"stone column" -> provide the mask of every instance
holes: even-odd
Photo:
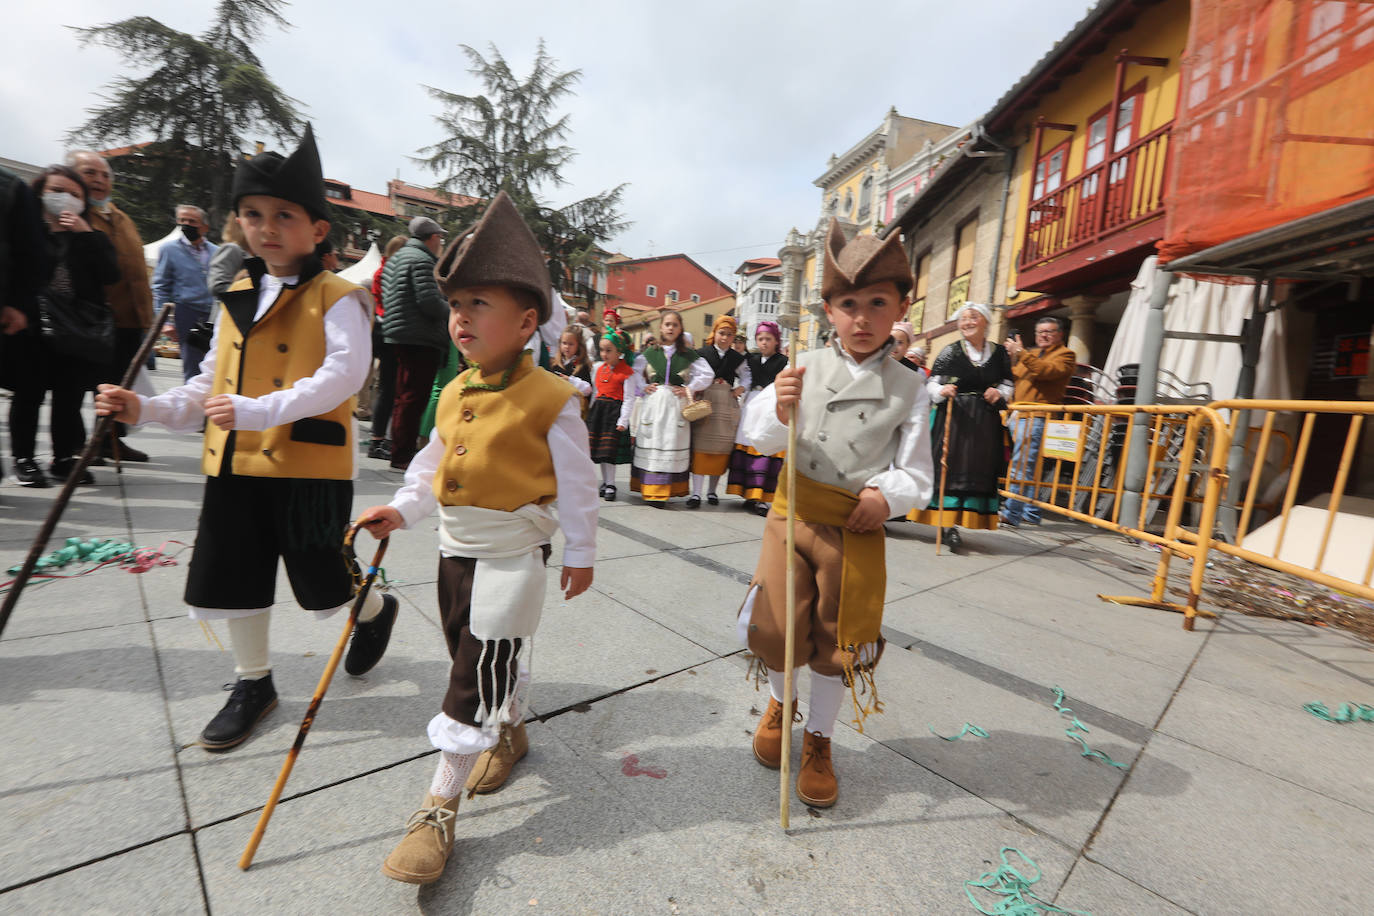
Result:
[[[1071,324],[1068,336],[1067,345],[1075,351],[1079,363],[1091,364],[1091,351],[1096,309],[1108,297],[1084,295],[1065,297],[1063,304],[1069,307]]]
[[[796,336],[800,314],[801,276],[803,272],[806,254],[800,233],[794,228],[789,231],[783,247],[779,252],[782,269],[782,289],[780,295],[778,322],[783,331],[784,343],[790,343]]]

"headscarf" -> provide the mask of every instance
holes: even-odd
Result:
[[[755,336],[763,332],[771,333],[781,343],[780,326],[775,322],[768,320],[760,321],[756,329]]]
[[[960,315],[964,310],[972,310],[984,317],[987,324],[990,327],[992,323],[992,316],[990,308],[985,304],[968,301],[959,310]]]
[[[893,324],[892,331],[900,331],[904,332],[909,340],[915,340],[915,334],[913,325],[907,321],[898,321]]]
[[[620,316],[616,309],[609,307],[603,310],[603,321],[609,317],[613,317],[619,320]]]
[[[721,315],[715,321],[711,330],[711,335],[713,338],[717,331],[723,327],[728,327],[732,335],[738,331],[738,323],[734,317],[727,315]]]
[[[608,331],[602,334],[601,339],[612,342],[613,346],[618,350],[623,358],[630,351],[630,343],[628,339],[625,335],[612,331]]]

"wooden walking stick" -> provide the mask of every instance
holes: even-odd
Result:
[[[945,494],[948,465],[948,454],[953,412],[952,406],[954,398],[946,398],[945,422],[942,439],[941,468],[938,504],[936,547],[936,556],[940,555],[943,537],[945,504]]]
[[[790,781],[790,758],[793,710],[794,706],[794,673],[796,591],[794,575],[795,559],[797,406],[795,402],[791,407],[788,422],[788,438],[786,464],[784,469],[787,492],[786,531],[785,541],[786,559],[784,669],[784,694],[782,714],[783,722],[780,774],[780,823],[784,830],[789,829]],[[795,337],[788,356],[789,369],[796,365],[796,344]]]
[[[0,634],[2,634],[21,593],[36,567],[78,483],[95,457],[99,445],[111,432],[116,421],[113,416],[106,416],[99,419],[92,434],[52,506],[19,572],[0,606]],[[172,304],[167,302],[156,316],[131,363],[126,369],[120,384],[121,388],[130,389],[139,368],[146,362]]]
[[[296,736],[270,795],[238,864],[241,870],[247,870],[251,865],[268,823],[272,816],[336,670],[357,622],[359,612],[377,575],[388,544],[388,538],[382,538],[355,597],[344,628],[321,677]],[[356,523],[349,528],[344,540],[344,549],[351,560],[353,556],[352,543],[360,525]]]

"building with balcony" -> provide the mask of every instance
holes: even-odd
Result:
[[[781,259],[763,257],[745,260],[735,272],[738,278],[736,292],[736,316],[741,333],[745,334],[753,348],[754,335],[760,322],[767,320],[776,322],[780,313],[782,285]],[[789,333],[784,330],[784,342],[789,338]]]

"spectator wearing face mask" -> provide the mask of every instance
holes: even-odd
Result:
[[[42,199],[45,246],[50,267],[39,294],[40,311],[52,333],[45,335],[41,326],[31,325],[7,341],[7,361],[13,356],[13,396],[10,409],[11,445],[17,481],[26,486],[45,487],[50,483],[35,459],[39,413],[48,392],[52,392],[50,422],[53,457],[48,472],[62,480],[71,472],[86,436],[80,411],[84,395],[100,381],[113,354],[113,334],[106,338],[108,349],[98,353],[89,346],[76,347],[81,328],[104,319],[107,331],[114,326],[108,315],[106,303],[104,288],[118,281],[120,275],[115,248],[104,234],[93,230],[88,220],[88,191],[81,177],[68,166],[54,165],[45,169],[34,181],[31,189]],[[87,471],[80,482],[93,483],[93,476]],[[66,324],[56,319],[59,313],[67,315]]]
[[[199,367],[206,354],[210,334],[196,335],[189,334],[197,324],[210,322],[214,301],[210,286],[210,264],[218,248],[205,237],[209,228],[204,210],[188,203],[175,207],[174,216],[183,236],[161,246],[153,280],[154,303],[174,302],[173,327],[175,337],[180,342],[183,377],[186,382],[199,373]]]

